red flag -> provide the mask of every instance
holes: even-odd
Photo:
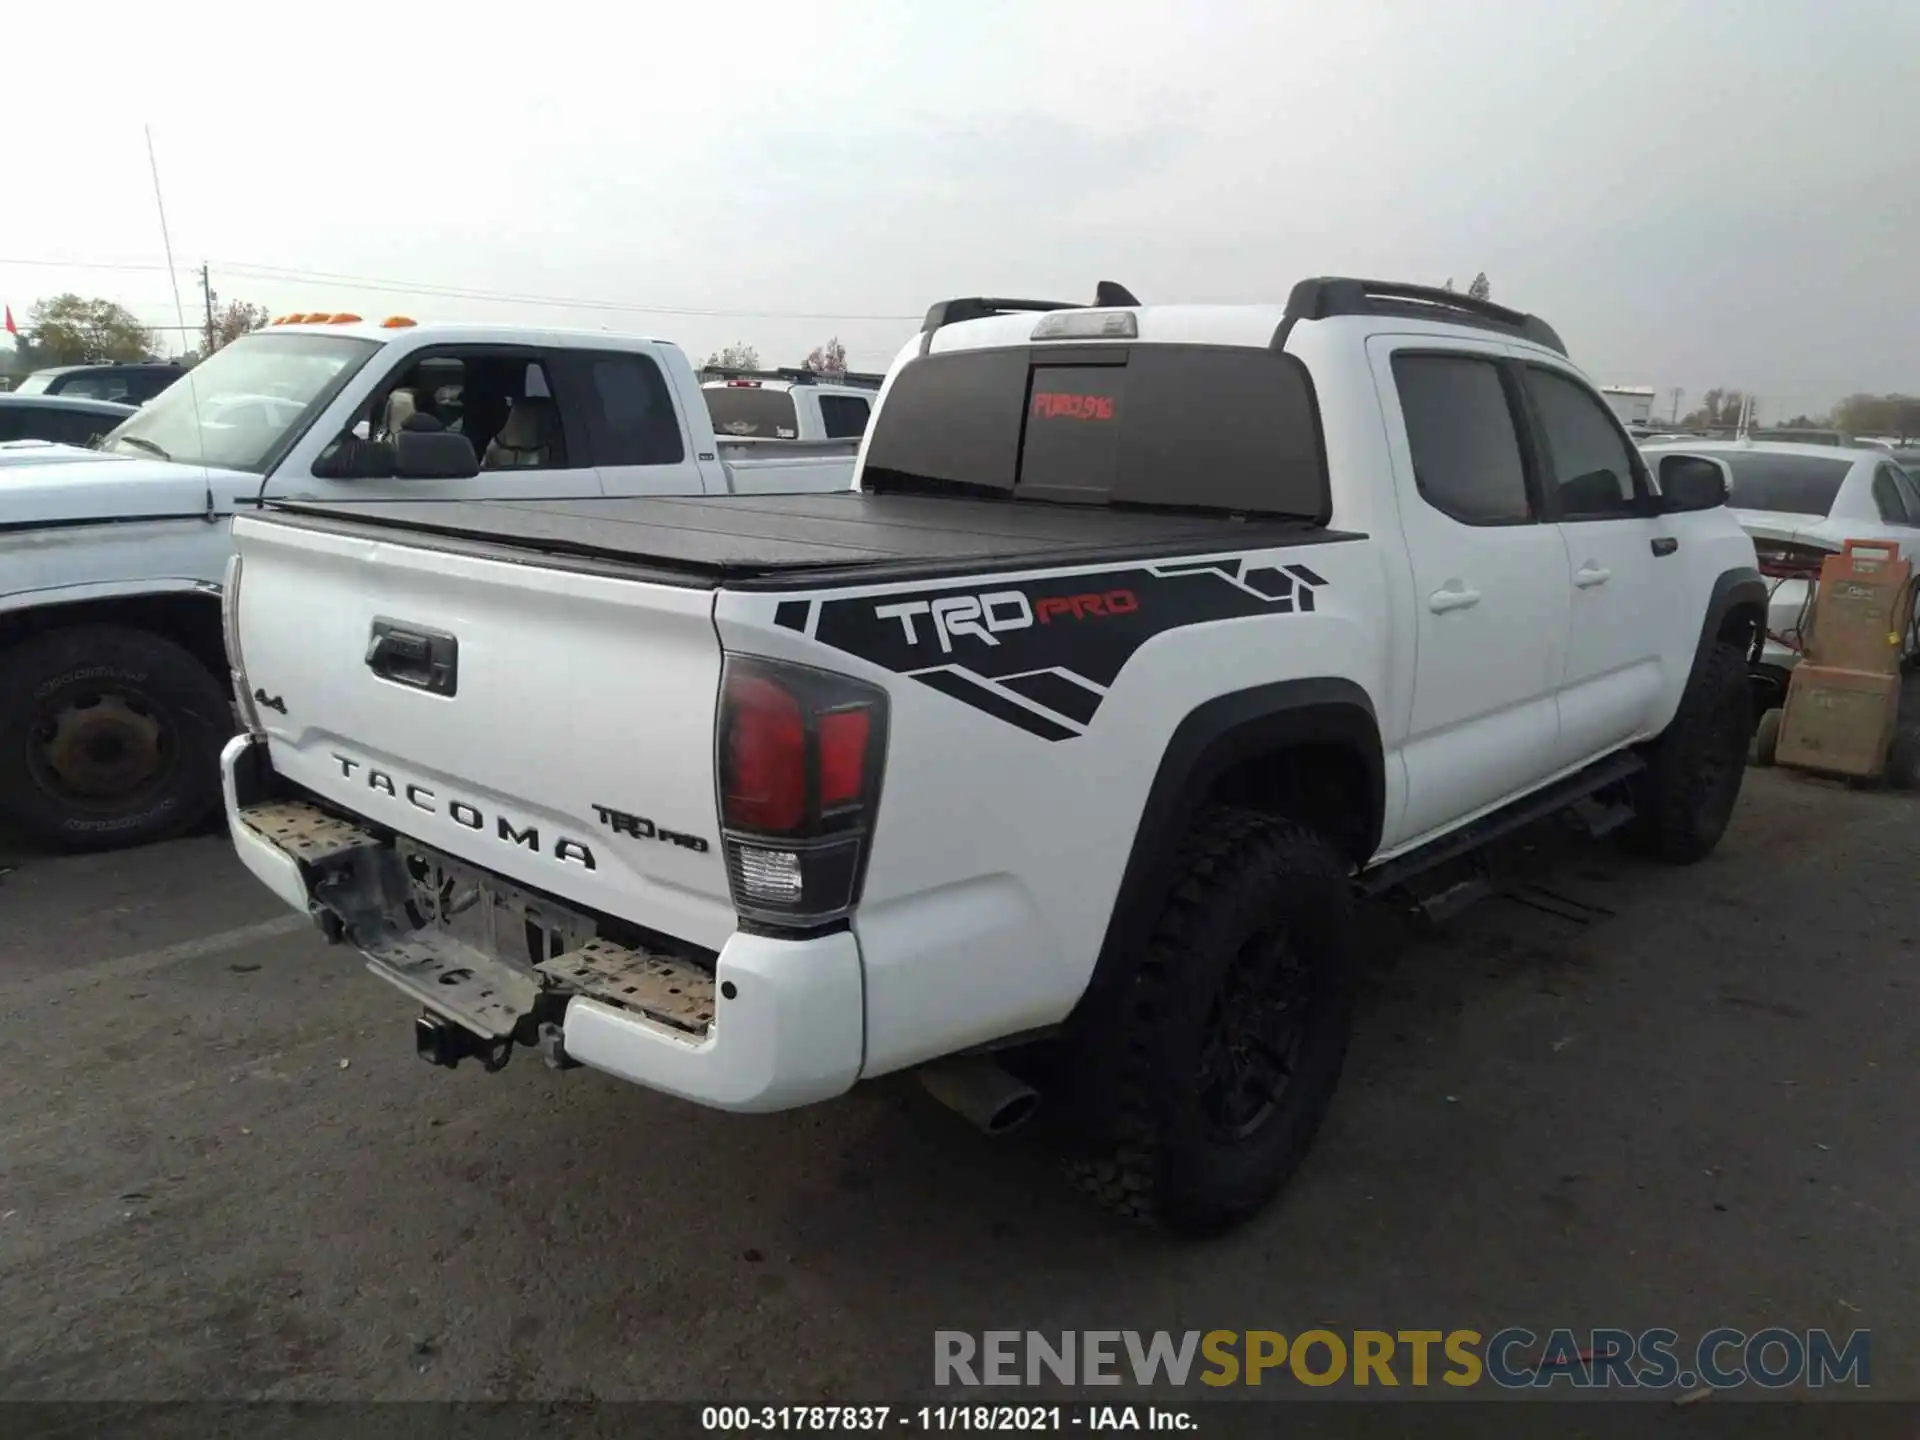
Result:
[[[14,319],[11,313],[10,305],[5,307],[5,329],[11,335],[18,336],[18,331]]]

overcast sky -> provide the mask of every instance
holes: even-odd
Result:
[[[882,366],[933,300],[967,292],[1079,298],[1110,277],[1151,301],[1281,300],[1298,277],[1327,272],[1465,284],[1485,269],[1495,298],[1544,315],[1597,380],[1661,387],[1747,386],[1768,399],[1764,419],[1856,390],[1920,392],[1920,5],[1911,0],[1517,0],[1513,3],[1078,0],[722,3],[247,6],[183,1],[97,10],[83,27],[58,6],[8,6],[6,159],[0,180],[0,296],[23,324],[34,299],[66,289],[118,298],[149,323],[175,323],[141,126],[151,124],[177,263],[211,261],[216,292],[270,306],[603,326],[677,339],[696,358],[737,337],[782,364],[837,332],[857,366]],[[181,274],[190,323],[198,311],[197,277]]]

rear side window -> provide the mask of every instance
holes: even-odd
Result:
[[[178,373],[161,370],[149,370],[136,373],[129,377],[129,403],[144,403],[168,388],[178,377]]]
[[[59,387],[56,393],[69,397],[99,399],[130,403],[127,377],[106,372],[76,374]]]
[[[1040,501],[1156,506],[1298,516],[1326,521],[1330,506],[1315,397],[1305,369],[1292,357],[1266,350],[1169,345],[1068,351],[1045,348],[962,352],[914,360],[896,376],[871,438],[863,484],[873,491],[994,494]]]
[[[1910,515],[1893,466],[1883,465],[1877,469],[1873,486],[1873,495],[1881,520],[1886,523],[1897,525],[1910,525],[1916,517]]]
[[[1849,459],[1808,456],[1736,452],[1722,454],[1732,474],[1730,502],[1731,507],[1764,512],[1827,517],[1853,464]]]
[[[1578,383],[1561,374],[1533,365],[1524,369],[1526,385],[1545,440],[1547,466],[1553,488],[1554,508],[1559,518],[1572,520],[1614,518],[1632,514],[1636,495],[1634,469],[1629,448],[1606,407]]]
[[[1908,517],[1908,524],[1920,527],[1920,486],[1916,482],[1910,468],[1892,467],[1892,478],[1904,504]]]
[[[870,407],[866,399],[854,396],[823,395],[819,399],[826,438],[848,438],[862,436],[868,422]]]
[[[703,389],[714,429],[721,437],[783,439],[798,438],[798,427],[795,408],[790,392],[754,386],[730,385]]]
[[[587,357],[590,417],[596,466],[637,466],[679,464],[685,457],[680,426],[663,374],[649,357],[640,354],[596,352]]]
[[[1393,357],[1393,373],[1405,424],[1417,488],[1426,502],[1455,520],[1474,525],[1526,523],[1533,518],[1517,428],[1501,373],[1493,361],[1461,355],[1401,354]]]

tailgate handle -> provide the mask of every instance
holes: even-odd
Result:
[[[382,679],[450,698],[457,692],[458,640],[453,634],[377,617],[373,622],[365,664]]]

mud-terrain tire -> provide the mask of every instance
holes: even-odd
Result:
[[[1647,768],[1629,783],[1636,815],[1622,833],[1622,842],[1633,852],[1674,864],[1691,864],[1712,853],[1729,823],[1744,778],[1749,744],[1754,735],[1751,688],[1743,648],[1719,642],[1708,649],[1696,665],[1671,724],[1649,748]]]
[[[203,821],[220,800],[219,752],[235,728],[232,704],[224,688],[191,653],[169,639],[147,632],[111,626],[79,626],[26,639],[0,656],[0,811],[39,844],[68,851],[121,849],[181,834]]]
[[[1273,1198],[1304,1157],[1328,1109],[1345,1057],[1353,1011],[1353,896],[1347,863],[1331,845],[1305,826],[1241,811],[1213,810],[1203,815],[1184,843],[1180,874],[1150,935],[1144,960],[1122,1011],[1122,1061],[1113,1144],[1069,1166],[1077,1184],[1109,1208],[1183,1236],[1216,1235],[1250,1218]]]

